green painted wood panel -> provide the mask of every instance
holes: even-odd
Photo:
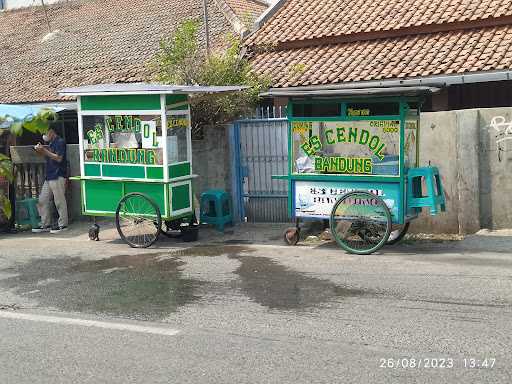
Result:
[[[115,213],[117,206],[123,195],[122,190],[122,183],[113,181],[91,180],[84,180],[85,206],[86,211],[96,211],[108,213]]]
[[[169,166],[169,178],[176,178],[184,176],[187,176],[191,174],[191,167],[189,162],[185,163],[172,165]]]
[[[151,183],[124,182],[125,190],[125,194],[136,192],[142,193],[146,195],[152,199],[158,206],[160,210],[161,216],[166,216],[165,207],[165,195],[164,184]]]
[[[104,96],[81,96],[81,108],[83,111],[106,110],[160,110],[160,95],[106,95]]]
[[[132,166],[114,165],[102,164],[102,176],[105,177],[133,178],[140,179],[145,178],[145,166]]]
[[[175,186],[171,186],[171,195],[172,211],[176,211],[187,208],[191,208],[190,196],[189,192],[190,186],[188,183],[183,185]]]
[[[165,192],[163,184],[153,183],[135,183],[125,182],[124,184],[125,194],[136,192],[142,193],[146,195],[152,199],[160,209],[160,215],[164,216],[168,215],[165,211]]]
[[[166,95],[166,105],[168,106],[179,103],[186,102],[188,101],[188,95],[177,94],[175,95]],[[188,105],[189,104],[181,106],[172,108],[174,110],[186,110],[188,109]]]
[[[98,164],[89,164],[85,163],[84,166],[84,176],[101,176],[101,166]]]
[[[150,179],[163,179],[163,167],[148,167],[146,168],[147,178]]]

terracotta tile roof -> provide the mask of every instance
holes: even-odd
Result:
[[[389,31],[395,31],[407,28],[432,27],[436,25],[479,21],[506,16],[512,16],[512,2],[504,0],[287,0],[269,21],[261,27],[259,31],[250,38],[248,45],[278,43],[356,34]]]
[[[48,13],[52,30],[57,32],[51,37],[43,40],[48,31],[42,7],[36,7],[0,12],[0,55],[2,62],[0,66],[0,103],[14,103],[58,100],[57,90],[64,87],[103,83],[145,81],[148,75],[147,62],[158,49],[161,38],[169,36],[181,21],[188,18],[203,19],[202,0],[89,0],[85,1],[70,1],[48,6]],[[228,18],[217,4],[225,0],[209,1],[210,30],[213,45],[221,45],[227,33],[236,31],[232,18]],[[251,13],[255,4],[252,0],[237,0],[241,10],[245,3]]]
[[[262,1],[256,0],[224,0],[243,23],[249,20],[254,21],[260,15],[268,8],[268,4]]]
[[[275,87],[302,86],[388,79],[401,79],[437,75],[508,69],[512,68],[512,1],[494,0],[285,0],[281,6],[246,42],[255,70],[271,76]]]
[[[417,35],[410,36],[307,47],[285,50],[278,50],[256,53],[252,59],[255,71],[269,75],[273,78],[275,87],[285,87],[330,84],[394,78],[408,78],[441,74],[450,74],[508,69],[512,68],[512,25],[506,26]]]

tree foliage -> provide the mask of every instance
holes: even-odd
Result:
[[[185,85],[206,85],[210,86],[223,85],[236,85],[247,86],[244,91],[233,93],[207,94],[193,97],[191,105],[193,125],[196,127],[223,124],[245,115],[255,107],[259,100],[259,93],[267,88],[270,84],[269,80],[256,74],[252,69],[248,60],[243,56],[241,40],[233,35],[226,36],[226,48],[213,53],[208,57],[201,51],[198,38],[199,22],[195,20],[187,20],[182,23],[170,38],[161,41],[160,49],[152,63],[154,77],[157,81],[168,84]]]
[[[56,119],[56,113],[50,109],[43,109],[34,115],[30,114],[22,118],[18,118],[10,115],[0,116],[0,125],[6,124],[9,128],[12,134],[19,136],[23,133],[23,129],[36,134],[43,134],[47,132],[49,128],[49,124]]]
[[[180,24],[174,33],[169,38],[163,38],[160,42],[160,48],[150,65],[151,68],[157,81],[165,84],[188,85],[196,84],[198,79],[199,66],[198,65],[201,59],[199,52],[198,37],[199,24],[196,20],[190,19]]]

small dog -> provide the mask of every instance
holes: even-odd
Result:
[[[93,224],[89,229],[89,239],[93,241],[99,241],[99,233],[100,229],[99,225],[95,224]]]

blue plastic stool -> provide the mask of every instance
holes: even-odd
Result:
[[[16,223],[20,225],[31,225],[32,228],[37,228],[40,224],[40,218],[39,213],[37,207],[38,199],[34,198],[28,198],[30,199],[18,200],[16,202]]]
[[[206,223],[215,225],[216,229],[223,232],[226,224],[233,224],[232,205],[230,195],[226,192],[222,190],[216,190],[212,189],[201,194],[201,200],[200,219],[201,223]]]
[[[438,206],[443,213],[446,209],[446,202],[438,167],[422,167],[420,168],[409,168],[407,175],[407,202],[408,210],[412,210],[419,212],[424,207],[430,208],[430,213],[435,216],[438,212]],[[425,181],[426,187],[426,196],[423,195],[422,186],[422,181]]]

